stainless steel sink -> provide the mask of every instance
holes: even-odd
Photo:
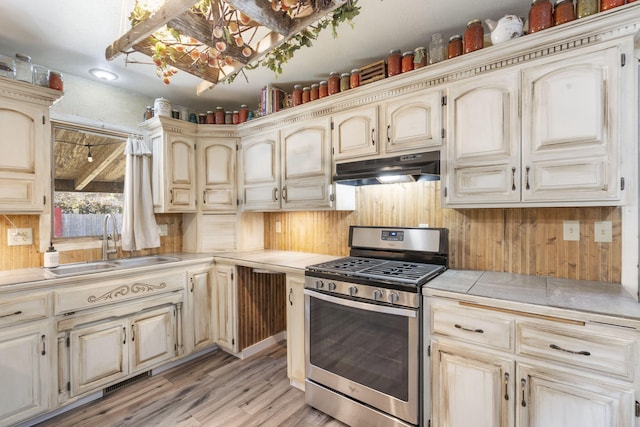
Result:
[[[47,270],[57,276],[61,276],[85,274],[107,271],[118,268],[117,264],[110,262],[92,262],[88,263],[64,264]]]
[[[145,256],[141,257],[125,258],[114,260],[112,262],[123,268],[127,268],[147,266],[160,264],[170,262],[182,261],[179,257],[157,255],[159,256]]]
[[[96,273],[100,272],[138,267],[151,266],[165,263],[181,261],[178,257],[158,255],[159,256],[147,256],[128,258],[117,259],[108,261],[99,261],[84,263],[65,264],[47,270],[55,276],[67,276]]]

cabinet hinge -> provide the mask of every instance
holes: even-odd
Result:
[[[197,144],[194,144],[194,151],[198,150],[197,149]]]
[[[626,54],[622,53],[621,56],[621,65],[623,68],[626,64]]]
[[[334,123],[332,119],[330,126],[330,129],[333,130],[334,130]]]
[[[70,337],[66,337],[66,347],[70,347]]]
[[[235,339],[232,339],[232,343],[231,341],[232,346],[235,345]]]
[[[43,205],[46,205],[46,195],[43,195]]]
[[[231,272],[231,279],[233,282],[234,278],[234,274],[235,273]]]
[[[42,117],[42,124],[44,125],[46,124],[46,120],[44,114]]]
[[[640,417],[640,402],[636,401],[635,402],[635,415],[636,417]]]
[[[335,147],[332,147],[332,155],[335,155]]]
[[[441,137],[443,140],[446,136],[446,132],[444,128],[442,128],[441,131]]]
[[[621,191],[625,189],[625,182],[624,177],[621,177],[620,181],[620,185]]]
[[[448,196],[448,192],[447,187],[444,187],[444,197],[447,197]]]
[[[442,97],[442,106],[446,106],[447,104],[447,97],[446,95]]]
[[[427,425],[429,427],[431,427],[431,421],[429,418]]]
[[[70,391],[71,387],[70,384],[70,380],[68,383],[67,381],[66,387],[67,391]]]
[[[239,151],[239,144],[236,144],[236,151]]]
[[[430,357],[431,355],[431,346],[430,344],[427,348],[427,356]]]

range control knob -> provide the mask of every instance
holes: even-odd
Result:
[[[328,285],[328,290],[330,291],[334,291],[336,288],[336,284],[333,282],[329,282]]]
[[[316,289],[320,289],[324,288],[324,282],[321,280],[316,280],[315,285]]]
[[[380,300],[383,296],[383,291],[379,289],[375,289],[373,293],[373,297],[374,301],[376,301]]]
[[[399,294],[396,292],[391,292],[389,296],[389,301],[392,303],[390,304],[395,304],[399,299]]]
[[[350,288],[349,286],[349,295],[353,297],[353,296],[357,294],[358,290],[359,289],[355,286],[351,286]]]

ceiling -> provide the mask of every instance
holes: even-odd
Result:
[[[488,1],[448,0],[358,0],[361,11],[353,23],[353,28],[344,23],[338,30],[338,37],[334,39],[330,30],[325,30],[311,48],[301,49],[291,61],[283,66],[283,74],[276,76],[272,71],[262,68],[246,71],[246,79],[240,76],[231,84],[220,83],[200,96],[196,95],[196,86],[202,80],[180,71],[167,86],[156,76],[154,65],[126,64],[123,54],[111,61],[105,60],[105,48],[131,28],[127,18],[134,5],[134,0],[56,0],[33,2],[21,0],[1,0],[0,5],[0,53],[11,55],[18,53],[30,55],[33,62],[90,80],[98,80],[89,74],[88,70],[95,67],[111,70],[119,75],[119,79],[105,84],[153,98],[164,97],[176,104],[198,110],[213,109],[216,105],[235,110],[241,103],[257,109],[261,87],[271,83],[289,92],[294,84],[308,84],[326,79],[331,71],[343,72],[370,64],[384,58],[391,49],[411,50],[419,46],[426,46],[431,34],[441,31],[447,39],[451,34],[462,34],[468,21],[472,19],[497,19],[507,14],[526,16],[530,4],[529,0],[496,0]],[[146,62],[151,59],[141,54],[136,54],[131,58]]]

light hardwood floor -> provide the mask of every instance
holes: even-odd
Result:
[[[239,360],[219,350],[207,354],[182,365],[162,373],[129,385],[111,393],[99,400],[74,409],[42,423],[37,426],[75,427],[130,426],[179,426],[184,427],[207,426],[241,427],[248,426],[284,426],[307,427],[326,426],[337,427],[345,425],[306,405],[304,401],[304,393],[290,386],[286,373],[286,345],[281,343],[245,360]]]

